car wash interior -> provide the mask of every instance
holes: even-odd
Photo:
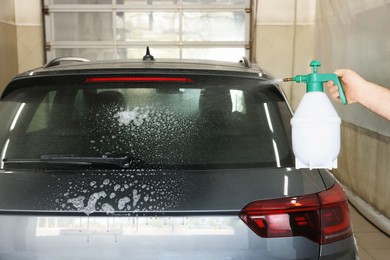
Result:
[[[293,111],[297,109],[306,92],[305,79],[293,77],[299,74],[312,75],[313,69],[309,66],[314,59],[321,62],[312,66],[319,73],[329,74],[338,69],[347,68],[355,71],[364,78],[386,88],[390,88],[390,0],[357,1],[353,0],[2,0],[0,10],[0,94],[15,75],[42,66],[55,58],[69,56],[91,60],[128,59],[142,59],[147,45],[154,59],[202,59],[237,62],[246,56],[249,61],[260,66],[271,73],[284,91]],[[390,121],[358,103],[345,105],[332,99],[328,90],[325,86],[324,91],[341,120],[340,133],[340,147],[336,165],[332,164],[326,166],[343,186],[349,202],[353,228],[361,260],[390,259]],[[319,133],[316,138],[321,139],[325,133]],[[291,78],[283,83],[282,78]],[[323,78],[325,83],[332,78]]]

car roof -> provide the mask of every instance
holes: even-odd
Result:
[[[42,68],[35,69],[22,74],[20,75],[31,74],[31,72],[41,74],[50,74],[53,72],[63,71],[64,72],[68,71],[102,70],[129,69],[157,69],[190,70],[203,70],[222,71],[226,71],[262,74],[264,72],[257,66],[250,63],[247,59],[243,59],[237,62],[218,61],[210,60],[182,59],[163,59],[143,61],[138,59],[118,60],[110,60],[90,61],[82,58],[74,57],[62,57],[53,60],[44,65]]]
[[[24,87],[25,83],[39,80],[42,78],[66,76],[107,73],[130,73],[142,71],[142,73],[184,73],[182,72],[206,75],[215,75],[220,74],[234,76],[240,76],[261,79],[271,79],[272,77],[262,69],[255,64],[251,64],[246,57],[237,62],[233,62],[209,60],[183,59],[159,59],[145,60],[139,59],[117,60],[110,60],[90,61],[86,59],[77,57],[60,57],[50,61],[40,68],[35,69],[16,75],[5,88],[1,96],[1,100],[10,93],[19,88]]]

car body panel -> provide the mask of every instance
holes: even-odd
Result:
[[[68,217],[62,216],[58,217],[9,215],[0,215],[0,233],[0,259],[54,259],[109,259],[259,259],[260,255],[262,259],[318,259],[319,245],[302,237],[286,238],[263,239],[257,236],[236,216],[209,216],[151,217],[138,216],[122,217]]]
[[[316,170],[305,170],[301,171],[290,169],[269,169],[265,170],[249,169],[239,169],[235,170],[161,171],[133,171],[109,170],[69,172],[63,171],[0,171],[0,211],[73,212],[82,212],[91,198],[99,197],[94,206],[95,211],[105,212],[101,205],[106,203],[112,206],[115,212],[133,212],[134,210],[144,212],[157,211],[217,211],[238,212],[248,203],[255,200],[297,196],[319,192],[325,189],[321,177]],[[117,207],[121,198],[124,203],[127,197],[126,207]],[[82,205],[76,203],[76,198],[81,198]],[[8,189],[8,187],[15,187],[15,189]]]

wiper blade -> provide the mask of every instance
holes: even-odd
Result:
[[[72,156],[52,155],[42,155],[40,159],[42,161],[49,162],[47,163],[57,162],[70,163],[81,164],[85,164],[94,165],[92,164],[101,165],[113,165],[118,166],[122,168],[129,168],[131,160],[129,156],[117,157],[109,157],[105,156],[101,157],[84,157]]]
[[[38,164],[42,165],[63,166],[81,166],[85,167],[104,166],[113,166],[121,168],[128,168],[134,163],[139,163],[139,160],[128,157],[130,156],[116,157],[105,157],[107,156],[99,157],[83,157],[67,155],[43,155],[38,159],[11,159],[7,158],[3,159],[3,164],[9,166],[9,165]]]

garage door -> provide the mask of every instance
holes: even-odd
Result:
[[[249,57],[250,47],[251,1],[247,0],[44,0],[45,40],[46,56],[47,60],[63,56],[77,56],[93,60],[112,59],[124,59],[139,58],[143,56],[145,51],[145,46],[150,46],[153,55],[157,58],[195,58],[237,61],[243,56]]]

